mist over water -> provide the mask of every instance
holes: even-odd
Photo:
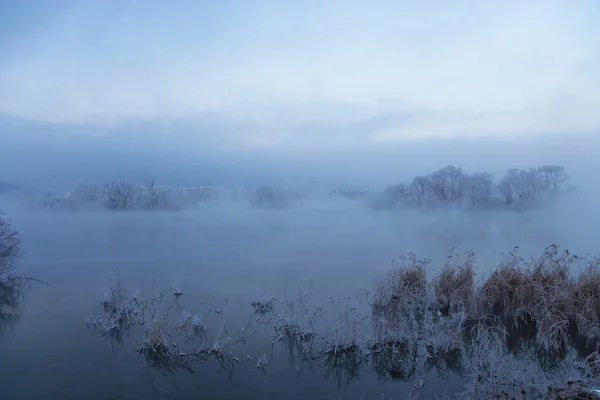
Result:
[[[167,379],[156,379],[156,389],[147,382],[148,372],[140,371],[137,355],[129,347],[111,352],[107,340],[86,330],[85,321],[88,316],[100,314],[98,304],[107,288],[108,277],[116,270],[127,284],[150,292],[177,285],[184,293],[181,301],[190,310],[205,302],[224,311],[215,321],[227,320],[228,330],[236,330],[245,325],[251,310],[249,303],[260,292],[271,291],[276,297],[314,281],[313,297],[317,300],[354,295],[359,289],[373,289],[373,279],[391,268],[390,260],[413,251],[421,258],[431,258],[430,273],[439,272],[452,247],[454,252],[475,251],[481,276],[491,272],[513,246],[519,246],[521,256],[536,256],[552,242],[579,254],[598,255],[597,242],[600,226],[592,223],[598,216],[591,213],[593,200],[574,194],[540,210],[521,212],[496,211],[471,213],[447,210],[421,212],[412,210],[375,211],[362,203],[335,198],[307,199],[286,210],[255,209],[242,202],[211,201],[192,210],[148,212],[32,212],[14,209],[10,215],[14,225],[22,234],[25,257],[21,264],[47,285],[38,284],[27,296],[25,311],[20,322],[0,339],[0,374],[4,377],[3,398],[166,398],[163,392],[187,398],[200,392],[212,398],[361,398],[378,398],[382,392],[401,397],[412,388],[412,383],[387,384],[366,373],[348,386],[338,386],[335,379],[325,379],[321,370],[299,374],[277,342],[266,375],[257,369],[252,361],[235,370],[232,382],[214,363],[198,366],[197,375],[177,374],[177,393]],[[461,390],[462,381],[456,377],[448,382],[423,374],[429,385],[420,392],[425,396]],[[240,349],[255,358],[272,350],[269,331],[257,331],[254,339]]]

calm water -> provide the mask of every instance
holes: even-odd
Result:
[[[209,306],[223,309],[223,314],[211,316],[210,324],[217,327],[225,320],[231,334],[245,325],[252,310],[249,304],[258,292],[270,290],[277,297],[285,290],[292,291],[314,278],[314,297],[318,302],[333,297],[353,295],[360,289],[371,289],[374,278],[388,269],[393,258],[409,251],[434,259],[432,270],[439,269],[451,245],[475,249],[484,272],[501,260],[500,252],[519,244],[526,254],[539,254],[547,244],[557,242],[580,247],[577,251],[592,252],[596,249],[586,248],[591,239],[578,238],[578,220],[560,218],[548,219],[547,213],[473,218],[451,213],[423,215],[400,213],[373,212],[351,203],[306,203],[294,210],[252,210],[240,205],[209,205],[198,210],[168,213],[16,213],[11,216],[15,226],[22,233],[26,255],[23,264],[48,285],[36,284],[26,297],[23,319],[0,337],[0,399],[163,399],[167,398],[256,399],[381,399],[384,392],[389,398],[403,398],[413,387],[414,381],[404,383],[379,377],[367,369],[348,385],[321,366],[303,367],[299,373],[284,347],[267,338],[271,331],[262,327],[251,333],[246,344],[235,344],[241,361],[231,375],[220,370],[217,362],[211,361],[196,366],[196,374],[178,373],[173,380],[151,375],[131,347],[139,337],[131,337],[125,347],[113,351],[105,338],[86,329],[88,315],[102,315],[98,305],[108,286],[107,282],[112,270],[119,272],[126,283],[145,290],[166,288],[176,283],[185,294],[180,300],[183,307],[194,312],[204,300]],[[436,378],[435,371],[417,374],[413,379],[423,379],[427,385],[420,391],[424,396],[460,390],[463,382],[452,375],[447,379]],[[245,362],[245,355],[255,359],[264,353],[270,361],[265,373],[258,370],[255,362]]]

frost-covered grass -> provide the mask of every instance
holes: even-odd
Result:
[[[230,342],[225,323],[211,340],[208,339],[208,328],[204,321],[208,312],[204,307],[193,313],[181,308],[180,299],[184,294],[179,290],[165,290],[156,296],[147,298],[139,291],[131,289],[122,282],[120,275],[115,273],[113,278],[109,279],[109,288],[100,304],[105,314],[104,318],[95,316],[88,318],[88,328],[110,338],[114,347],[123,344],[125,336],[135,332],[137,328],[142,328],[142,333],[135,349],[145,360],[148,366],[163,372],[170,373],[183,369],[193,372],[191,364],[194,361],[202,361],[212,358],[216,359],[224,366],[230,367],[234,360],[232,355],[226,349],[226,345]]]
[[[598,260],[586,260],[550,245],[539,258],[527,261],[519,257],[515,248],[493,272],[478,279],[475,256],[472,252],[449,256],[437,275],[430,276],[430,260],[417,258],[413,253],[399,259],[388,273],[376,279],[372,290],[365,290],[353,297],[317,299],[313,292],[314,282],[290,295],[284,294],[278,298],[259,295],[249,303],[249,322],[239,333],[245,332],[253,319],[273,328],[272,343],[282,343],[292,356],[291,360],[299,374],[306,363],[322,369],[326,377],[335,378],[340,385],[348,383],[369,369],[383,379],[413,381],[424,372],[435,369],[438,375],[459,374],[469,382],[459,397],[472,399],[505,398],[557,399],[576,392],[583,396],[595,395],[588,388],[600,387],[600,358],[597,354],[600,311],[600,276]],[[243,359],[255,362],[258,369],[268,372],[266,354],[241,357],[245,339],[231,338],[224,322],[218,326],[208,323],[205,304],[196,312],[181,311],[182,291],[165,291],[156,298],[148,299],[124,285],[116,275],[101,305],[107,317],[91,319],[90,327],[119,340],[138,326],[142,331],[137,349],[152,367],[169,371],[183,368],[192,371],[191,362],[216,359],[230,371]],[[572,345],[581,340],[587,343],[589,349],[579,354]],[[576,278],[571,274],[578,266],[582,271]]]
[[[475,282],[476,270],[476,264],[475,255],[472,251],[468,251],[463,258],[461,255],[449,255],[442,271],[433,281],[433,287],[437,302],[438,309],[442,314],[447,315],[454,311],[465,311],[469,314],[474,313],[476,306],[475,296],[476,286]]]
[[[87,324],[89,329],[99,332],[111,338],[114,344],[118,344],[122,341],[124,336],[137,324],[145,325],[145,313],[151,311],[152,307],[143,300],[138,300],[138,292],[127,286],[123,283],[120,275],[116,271],[109,280],[109,288],[100,304],[105,314],[105,318],[94,316],[89,317]]]

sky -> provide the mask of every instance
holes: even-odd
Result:
[[[363,140],[383,141],[409,138],[531,134],[550,132],[596,132],[600,124],[600,60],[600,1],[566,1],[402,1],[310,0],[298,2],[258,0],[188,1],[55,1],[49,2],[7,0],[0,3],[0,113],[9,116],[59,123],[111,124],[140,119],[225,117],[237,122],[261,125],[259,131],[245,137],[246,144],[265,145],[301,139],[305,124],[321,125],[326,129],[363,124],[359,133],[306,134],[305,141],[321,139],[346,141]]]
[[[49,167],[60,164],[72,169],[72,163],[102,163],[95,150],[105,150],[104,164],[136,149],[151,158],[202,158],[200,165],[237,165],[237,171],[220,175],[248,173],[249,164],[265,162],[252,176],[273,172],[274,166],[287,162],[289,170],[303,168],[313,174],[326,168],[372,181],[376,168],[368,175],[361,166],[378,161],[380,169],[408,168],[418,171],[451,162],[461,166],[499,164],[490,157],[502,146],[505,155],[496,157],[507,165],[538,161],[551,162],[564,148],[575,149],[583,155],[600,130],[600,0],[478,1],[307,0],[303,1],[247,0],[194,1],[116,0],[65,1],[4,0],[0,2],[0,134],[3,177],[16,159],[21,160],[23,176],[59,175]],[[539,144],[523,144],[531,138],[541,138]],[[159,169],[158,163],[137,170]],[[514,142],[528,148],[514,151]],[[396,156],[390,150],[405,146]]]

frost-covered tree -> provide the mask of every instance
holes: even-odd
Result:
[[[564,167],[555,165],[543,165],[545,166],[538,167],[537,170],[538,179],[542,189],[550,196],[552,196],[556,194],[560,187],[560,185],[568,181],[568,175],[564,171]]]
[[[441,203],[455,203],[461,201],[465,187],[466,180],[466,176],[464,172],[461,168],[449,165],[428,175],[427,180],[432,191]]]
[[[129,202],[131,197],[134,185],[131,182],[122,181],[117,183],[113,182],[106,183],[104,186],[104,194],[107,200],[109,208],[117,210],[127,210],[130,206]]]
[[[536,202],[538,192],[541,186],[540,179],[536,168],[532,168],[528,170],[520,169],[510,169],[501,181],[499,182],[498,187],[503,197],[506,205],[511,205],[516,202],[521,206],[524,204]]]
[[[422,176],[416,176],[413,180],[409,188],[411,197],[416,205],[421,206],[427,202],[427,198],[429,194],[430,188],[429,182],[427,178]]]
[[[149,208],[154,209],[159,209],[159,190],[156,185],[155,178],[147,178],[145,181],[145,189],[149,197],[149,201],[148,202]]]

